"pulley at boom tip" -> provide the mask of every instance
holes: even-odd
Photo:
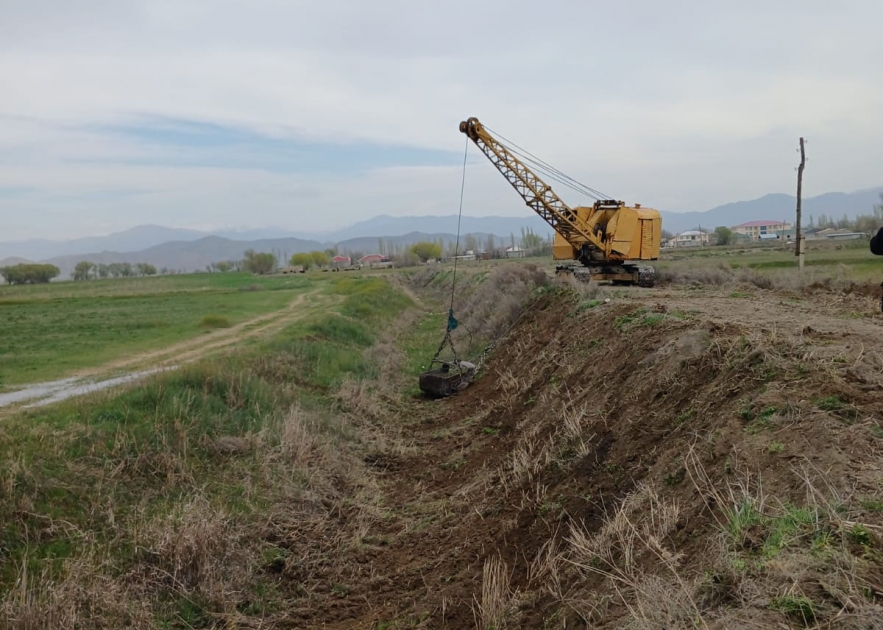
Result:
[[[475,140],[481,127],[481,124],[476,117],[471,117],[466,120],[460,122],[459,127],[460,132],[466,134],[471,139]]]

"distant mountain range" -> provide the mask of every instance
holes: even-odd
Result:
[[[702,212],[690,212],[684,213],[662,212],[663,228],[675,233],[699,227],[710,230],[717,226],[731,226],[754,220],[776,220],[794,222],[796,207],[796,197],[784,194],[770,194],[754,200],[730,203]],[[880,204],[883,187],[879,187],[850,193],[828,193],[810,198],[804,198],[802,202],[802,210],[804,221],[808,222],[810,216],[817,218],[822,214],[835,219],[841,218],[844,214],[850,217],[871,213],[875,205]]]
[[[98,263],[125,262],[147,262],[159,268],[190,271],[203,269],[213,262],[241,259],[247,249],[275,252],[281,261],[295,253],[337,246],[338,250],[352,252],[371,252],[379,250],[379,241],[399,246],[412,244],[421,240],[442,240],[448,244],[456,238],[457,216],[409,217],[378,216],[337,231],[318,234],[297,233],[280,228],[269,228],[241,231],[219,231],[214,233],[147,225],[100,237],[90,237],[64,241],[34,240],[0,244],[0,266],[29,261],[49,262],[62,268],[62,277],[68,277],[75,264],[83,259]],[[699,227],[710,230],[719,225],[730,226],[753,220],[793,220],[796,203],[795,197],[783,194],[771,194],[754,200],[729,203],[704,212],[681,213],[662,211],[663,229],[676,233]],[[880,202],[883,187],[848,193],[829,193],[803,200],[805,217],[824,215],[835,218],[869,213]],[[522,217],[462,217],[461,234],[473,234],[484,240],[492,233],[500,243],[508,242],[511,233],[518,236],[524,227],[543,235],[552,234],[549,226],[535,214]]]
[[[457,234],[458,219],[457,215],[443,216],[431,216],[397,217],[381,215],[332,233],[323,234],[324,239],[335,243],[361,237],[398,237],[414,232]],[[522,217],[507,217],[503,216],[481,217],[462,216],[460,228],[462,234],[494,234],[500,237],[504,236],[508,238],[510,234],[519,235],[522,228],[529,228],[540,234],[552,233],[551,228],[536,214]]]
[[[717,226],[731,226],[754,220],[793,220],[796,209],[796,197],[785,194],[770,194],[754,200],[730,203],[702,212],[685,212],[661,211],[664,229],[676,233],[699,227],[710,230]],[[324,239],[334,242],[358,236],[396,236],[415,231],[432,232],[456,232],[457,216],[396,217],[381,215],[336,232],[322,235]],[[802,204],[805,221],[811,216],[817,217],[822,214],[839,219],[845,214],[851,217],[870,213],[875,205],[881,203],[882,186],[850,193],[828,193],[818,196],[804,199]],[[518,235],[523,227],[530,228],[541,235],[550,232],[549,226],[536,214],[523,217],[462,217],[461,233],[490,233],[507,238],[511,234]]]

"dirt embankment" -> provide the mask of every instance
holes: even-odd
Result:
[[[534,305],[492,357],[483,376],[459,397],[439,402],[415,400],[395,427],[380,413],[364,421],[376,431],[396,436],[364,457],[379,482],[375,515],[339,513],[340,535],[358,530],[361,543],[336,560],[297,570],[279,569],[281,583],[297,582],[304,604],[286,618],[291,627],[359,628],[390,627],[718,627],[878,627],[883,616],[883,461],[883,337],[880,316],[864,317],[874,302],[858,296],[833,304],[822,298],[796,302],[762,290],[735,297],[724,293],[657,290],[625,293],[609,305],[557,290]],[[315,540],[295,527],[288,542],[294,555],[304,555]]]

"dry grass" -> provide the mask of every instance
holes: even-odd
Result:
[[[719,263],[713,266],[691,267],[679,267],[673,266],[661,267],[657,269],[657,283],[663,285],[667,284],[701,286],[718,286],[735,282],[735,275],[731,267],[725,263]]]
[[[767,290],[778,290],[801,294],[822,291],[836,293],[846,293],[857,292],[869,295],[878,293],[877,284],[856,280],[852,271],[846,265],[841,265],[831,270],[807,269],[800,273],[797,269],[783,269],[762,273],[750,268],[732,268],[728,263],[720,261],[715,264],[700,266],[679,266],[671,265],[662,267],[657,270],[657,282],[662,285],[711,286],[742,285]]]
[[[683,461],[696,492],[707,499],[707,509],[715,519],[717,532],[707,536],[707,552],[696,558],[681,555],[670,538],[684,526],[682,508],[650,484],[641,484],[613,507],[601,525],[593,530],[574,524],[562,549],[556,532],[530,562],[529,583],[553,595],[563,609],[579,616],[588,626],[611,621],[612,605],[627,611],[614,627],[661,628],[746,627],[816,627],[883,628],[883,585],[879,581],[880,556],[876,548],[883,528],[862,521],[856,503],[832,485],[827,475],[810,468],[793,468],[789,473],[805,487],[805,505],[775,499],[758,475],[741,469],[722,481],[713,479],[701,464],[697,447],[691,447]],[[565,405],[561,426],[546,443],[532,439],[519,440],[507,468],[499,472],[506,488],[528,483],[536,487],[536,496],[526,497],[526,506],[538,506],[547,493],[542,474],[549,465],[546,453],[557,443],[585,434],[583,410],[572,403]],[[858,544],[866,545],[861,553],[855,552]]]
[[[635,628],[661,628],[706,627],[693,596],[693,586],[680,575],[682,557],[666,545],[666,537],[674,531],[680,517],[680,509],[677,504],[662,499],[656,489],[649,485],[643,485],[627,496],[607,518],[597,532],[590,533],[580,526],[572,526],[568,539],[569,547],[564,558],[585,576],[594,574],[605,578],[627,610]],[[650,572],[648,566],[655,566],[660,573]],[[584,614],[593,608],[589,605],[583,607]]]
[[[802,506],[781,502],[765,491],[762,478],[743,470],[724,483],[715,483],[701,464],[696,450],[691,448],[685,459],[689,476],[697,490],[705,498],[719,530],[707,567],[714,580],[701,582],[696,586],[706,608],[703,614],[723,618],[734,625],[745,625],[765,614],[779,615],[797,625],[851,628],[883,628],[883,586],[875,575],[880,562],[875,546],[875,531],[880,534],[880,528],[855,520],[859,513],[855,506],[830,484],[826,475],[804,468],[791,468],[790,475],[803,484],[806,499]],[[726,610],[717,609],[722,599],[731,602]],[[856,553],[856,547],[865,547],[861,553]]]
[[[0,600],[0,630],[42,630],[48,628],[64,630],[85,628],[106,629],[121,628],[146,629],[155,627],[155,620],[150,606],[140,598],[130,585],[109,573],[99,560],[91,554],[66,561],[62,571],[64,578],[55,578],[45,571],[42,575],[29,575],[27,560],[19,568],[16,586]]]
[[[389,402],[397,397],[403,388],[405,376],[404,369],[407,363],[407,356],[401,347],[401,338],[411,327],[420,313],[411,311],[402,315],[394,326],[387,328],[374,343],[364,351],[365,358],[376,376],[371,379],[359,378],[349,375],[344,378],[332,396],[343,411],[355,417],[382,420],[389,416]]]
[[[660,284],[666,284],[696,286],[720,286],[734,284],[744,284],[763,289],[777,288],[775,278],[787,278],[791,274],[784,273],[774,276],[760,273],[748,268],[740,268],[734,269],[724,262],[719,262],[714,265],[691,267],[665,267],[657,270],[657,279]]]
[[[254,570],[249,561],[254,555],[245,532],[225,510],[211,505],[205,498],[197,496],[177,508],[173,513],[156,517],[134,533],[136,544],[143,555],[144,579],[153,589],[158,587],[189,599],[198,599],[211,605],[212,609],[227,615],[233,614],[244,595]]]
[[[509,569],[499,556],[491,556],[484,562],[483,573],[481,599],[475,598],[473,612],[476,619],[476,627],[480,630],[504,630],[518,627],[516,616],[516,594],[510,589],[511,575]]]
[[[701,557],[687,558],[676,552],[668,538],[683,525],[678,504],[662,498],[658,490],[645,483],[624,498],[595,532],[572,524],[565,549],[557,552],[553,539],[541,549],[531,566],[531,580],[544,584],[564,608],[577,613],[589,626],[609,617],[611,603],[603,593],[612,592],[627,614],[616,627],[641,628],[703,628],[722,623],[724,627],[794,627],[883,628],[883,595],[874,567],[880,567],[876,551],[855,554],[856,541],[864,537],[872,547],[874,527],[854,521],[830,487],[820,490],[805,471],[793,471],[806,483],[807,507],[777,504],[764,492],[761,480],[744,473],[721,485],[713,483],[693,449],[687,457],[688,471],[697,491],[709,498],[709,508],[717,519],[719,535],[709,538],[708,552]]]
[[[234,507],[194,485],[192,473],[182,474],[187,449],[167,436],[156,451],[134,450],[130,441],[119,435],[116,446],[123,462],[109,473],[113,475],[151,474],[167,481],[170,495],[167,509],[143,509],[119,522],[106,498],[96,495],[91,511],[113,525],[114,540],[107,542],[61,521],[49,524],[53,531],[62,530],[85,552],[62,563],[22,562],[14,588],[0,596],[0,629],[21,630],[49,627],[60,630],[87,628],[155,628],[173,621],[173,627],[240,627],[250,619],[246,609],[265,570],[265,553],[278,554],[285,562],[282,572],[297,578],[307,588],[322,576],[327,579],[329,561],[348,571],[347,555],[360,545],[381,518],[377,504],[380,491],[358,454],[346,446],[344,419],[331,420],[297,405],[277,418],[268,418],[262,431],[244,436],[220,436],[205,446],[229,463],[246,463]],[[121,559],[118,554],[124,549],[132,550]]]
[[[600,284],[596,282],[585,282],[578,280],[571,275],[567,275],[565,281],[568,287],[578,295],[585,301],[597,300],[602,301],[609,298],[611,294],[609,286]]]
[[[475,337],[482,339],[493,339],[509,329],[512,325],[523,313],[526,305],[537,288],[547,285],[549,279],[546,273],[533,265],[503,265],[496,267],[484,281],[476,287],[456,311],[462,323]]]

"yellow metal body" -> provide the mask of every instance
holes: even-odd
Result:
[[[661,218],[659,212],[653,209],[638,207],[630,207],[622,205],[615,209],[597,209],[583,206],[573,208],[579,223],[588,231],[602,235],[598,240],[605,261],[622,261],[655,260],[659,258],[661,237]],[[570,241],[557,231],[553,243],[553,259],[558,260],[578,260],[584,243],[590,242],[586,239],[572,237]]]
[[[554,229],[556,234],[553,245],[554,260],[578,261],[587,267],[608,267],[599,275],[606,275],[613,280],[619,280],[620,273],[631,278],[635,268],[625,269],[621,265],[630,261],[646,261],[658,259],[661,239],[661,216],[657,210],[637,206],[631,207],[620,201],[610,200],[598,201],[592,206],[570,207],[511,150],[494,138],[475,117],[460,123],[460,130],[472,140],[524,199],[526,203]]]

